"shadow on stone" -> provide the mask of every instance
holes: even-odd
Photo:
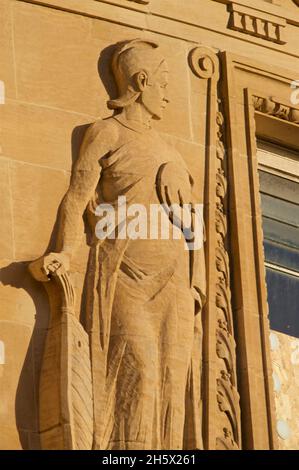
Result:
[[[33,279],[28,270],[30,261],[14,262],[2,268],[0,272],[0,282],[5,286],[11,286],[17,289],[24,289],[33,300],[35,309],[35,322],[30,341],[20,375],[16,392],[15,407],[16,423],[22,448],[26,450],[40,450],[39,423],[39,384],[43,354],[50,314],[50,306],[47,293],[43,285]],[[98,61],[98,70],[99,76],[103,83],[110,98],[117,97],[117,88],[111,72],[107,65],[111,60],[116,45],[112,45],[102,51]],[[71,143],[72,153],[72,169],[79,156],[81,145],[86,131],[91,123],[86,124],[75,127],[72,133]],[[58,249],[57,241],[58,237],[60,216],[63,198],[58,208],[57,215],[45,254]],[[88,243],[88,225],[85,212],[84,217],[85,236]],[[85,286],[82,293],[82,303],[85,304]]]
[[[101,80],[103,84],[110,99],[116,98],[118,93],[117,88],[111,68],[106,64],[111,64],[113,54],[115,50],[119,43],[117,43],[107,47],[101,51],[98,62],[98,73]]]
[[[39,418],[38,413],[38,395],[39,381],[42,359],[44,344],[49,317],[49,304],[46,292],[43,286],[34,280],[28,271],[28,261],[14,262],[1,269],[0,274],[0,282],[5,286],[11,286],[18,289],[24,289],[30,296],[34,302],[35,310],[35,323],[33,329],[31,338],[21,371],[16,392],[15,407],[16,423],[19,434],[21,446],[25,450],[34,450],[40,448],[38,429]]]

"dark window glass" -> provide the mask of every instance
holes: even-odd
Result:
[[[264,238],[264,245],[266,268],[266,276],[269,310],[270,325],[271,329],[299,338],[299,184],[295,182],[260,170],[260,185]]]
[[[299,337],[299,312],[298,308],[299,304],[299,277],[280,272],[270,268],[266,268],[266,277],[267,285],[270,320],[270,325],[271,329],[288,334],[295,337]]]

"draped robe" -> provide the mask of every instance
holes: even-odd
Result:
[[[196,306],[199,295],[203,301],[205,293],[205,275],[203,249],[192,252],[187,250],[183,235],[180,239],[137,239],[121,238],[97,240],[95,236],[90,251],[86,280],[86,327],[90,337],[93,386],[95,430],[93,448],[98,449],[136,450],[141,449],[202,449],[201,412],[201,311]],[[182,157],[153,130],[143,131],[133,126],[125,126],[118,118],[113,118],[123,136],[123,145],[99,160],[102,170],[97,192],[97,200],[89,205],[89,212],[94,214],[95,204],[108,203],[117,208],[118,196],[126,196],[127,205],[139,203],[144,205],[149,214],[151,204],[160,204],[157,175],[164,165],[173,165],[172,182],[179,187],[188,172]],[[188,175],[187,181],[192,191],[191,180]]]

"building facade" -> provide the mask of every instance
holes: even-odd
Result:
[[[50,419],[54,427],[60,425],[62,395],[49,394],[47,403],[41,389],[46,340],[49,333],[49,319],[55,309],[57,295],[33,279],[28,269],[29,263],[52,250],[58,209],[68,186],[84,134],[91,123],[112,115],[105,102],[118,94],[110,65],[116,43],[138,39],[158,44],[169,66],[169,103],[162,120],[156,122],[155,127],[162,137],[182,155],[193,179],[196,200],[204,206],[205,233],[206,301],[202,313],[202,435],[204,449],[299,449],[299,401],[296,389],[299,382],[299,325],[297,316],[299,279],[299,1],[289,0],[0,0],[0,149],[2,212],[0,244],[1,259],[0,332],[0,449],[30,449],[51,448],[58,440],[48,433]],[[72,305],[74,317],[79,322],[84,302],[84,287],[89,246],[84,236],[71,262],[70,277],[76,299]],[[80,448],[80,444],[68,444],[61,438],[63,448]]]

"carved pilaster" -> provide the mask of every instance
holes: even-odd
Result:
[[[207,281],[207,301],[203,315],[204,341],[203,351],[204,387],[203,421],[204,425],[204,443],[206,449],[237,449],[241,448],[240,427],[240,415],[239,396],[237,388],[235,343],[231,302],[229,258],[228,252],[227,201],[227,165],[224,138],[224,119],[221,109],[221,103],[218,90],[219,72],[219,58],[211,49],[204,47],[197,47],[190,53],[190,66],[192,70],[198,77],[207,81],[206,163],[205,180],[205,220],[207,231],[206,251]]]

